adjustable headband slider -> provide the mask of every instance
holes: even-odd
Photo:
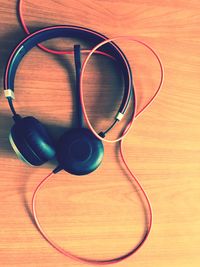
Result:
[[[118,112],[115,118],[117,119],[115,120],[121,121],[122,117],[123,119],[124,114],[120,112]]]
[[[4,93],[6,98],[10,98],[15,99],[15,96],[13,90],[9,89],[5,89],[7,90],[4,90]]]

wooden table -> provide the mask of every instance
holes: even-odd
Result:
[[[133,35],[137,38],[146,42],[156,50],[162,59],[165,70],[165,80],[162,90],[152,105],[135,121],[134,126],[124,143],[124,153],[130,167],[140,181],[150,198],[153,209],[153,227],[148,240],[139,252],[116,266],[133,267],[196,267],[200,266],[200,175],[199,152],[200,148],[199,105],[200,96],[199,91],[200,82],[199,69],[200,64],[199,47],[200,4],[198,0],[152,1],[131,0],[107,1],[88,0],[80,1],[27,0],[24,5],[25,19],[33,31],[48,25],[63,24],[72,24],[88,27],[111,37],[122,35]],[[51,238],[69,251],[80,256],[103,259],[121,255],[137,244],[144,230],[144,210],[136,188],[129,183],[128,177],[120,160],[116,144],[105,144],[105,155],[103,163],[97,171],[87,176],[77,177],[61,172],[49,181],[39,194],[37,201],[38,215],[43,226]],[[55,160],[38,168],[32,168],[17,159],[8,142],[9,131],[13,123],[7,103],[1,89],[0,108],[0,249],[0,266],[49,267],[82,266],[82,264],[65,257],[57,252],[41,237],[30,218],[29,210],[32,193],[39,181],[55,167]],[[53,56],[35,48],[24,59],[19,67],[15,84],[16,94],[15,106],[18,112],[24,116],[30,115],[35,116],[47,126],[56,140],[64,130],[74,125],[75,111],[73,104],[74,74],[73,56]],[[86,105],[91,121],[97,131],[109,125],[115,114],[121,98],[122,92],[120,77],[116,76],[116,68],[111,61],[96,55],[89,63],[84,81],[84,88]],[[159,79],[159,69],[155,59],[142,47],[135,43],[119,41],[118,44],[126,54],[132,67],[138,102],[138,111],[142,108],[155,90]],[[3,74],[8,56],[19,41],[26,36],[18,23],[16,12],[16,1],[0,1],[0,75],[3,89]],[[48,47],[72,49],[72,42],[61,39],[47,42]],[[128,119],[128,115],[119,127],[113,130],[107,137],[114,138]]]

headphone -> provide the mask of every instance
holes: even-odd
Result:
[[[150,232],[152,224],[152,210],[150,202],[144,190],[127,164],[123,154],[122,143],[122,138],[128,133],[134,119],[145,110],[154,99],[162,86],[164,74],[162,62],[156,52],[148,45],[142,41],[137,40],[133,37],[121,37],[138,43],[146,47],[156,58],[159,64],[161,75],[160,81],[157,90],[149,101],[139,112],[135,113],[137,102],[133,85],[131,69],[127,59],[122,51],[114,42],[118,38],[109,39],[105,36],[95,31],[81,27],[69,25],[63,25],[44,28],[29,35],[22,41],[18,44],[11,54],[7,64],[4,76],[4,90],[14,121],[9,137],[11,145],[18,156],[27,163],[34,166],[39,166],[51,159],[56,157],[58,163],[57,167],[38,184],[33,194],[32,201],[32,214],[36,225],[41,234],[51,246],[64,255],[82,262],[99,265],[109,264],[118,262],[128,257],[136,252],[144,243]],[[125,254],[112,259],[102,260],[95,260],[77,256],[67,251],[51,240],[43,229],[38,219],[36,208],[36,196],[39,191],[53,174],[63,170],[75,175],[84,175],[92,172],[97,169],[103,159],[104,149],[102,141],[116,142],[120,141],[119,151],[121,159],[130,176],[131,181],[133,181],[143,194],[148,212],[146,229],[143,236],[137,245]],[[37,44],[56,37],[79,38],[91,43],[94,47],[89,54],[81,67],[80,45],[74,45],[74,57],[76,72],[76,78],[78,127],[67,130],[60,138],[57,142],[52,139],[44,125],[35,118],[30,116],[22,118],[15,110],[13,103],[15,97],[14,92],[14,82],[17,69],[22,59],[33,47],[37,45],[45,51],[56,52]],[[97,134],[89,122],[85,109],[82,92],[82,79],[86,64],[93,53],[105,55],[115,60],[119,66],[124,80],[123,97],[113,122],[106,130]],[[115,140],[109,140],[105,139],[106,134],[122,119],[128,107],[131,98],[133,98],[132,108],[133,112],[130,122],[123,131],[121,137]],[[83,114],[87,124],[90,129],[84,127]],[[22,19],[22,24],[25,28],[27,33],[27,27]]]
[[[27,163],[34,166],[40,166],[56,156],[58,163],[57,171],[62,169],[74,175],[84,175],[92,172],[98,168],[103,159],[104,149],[102,141],[97,138],[90,130],[84,127],[81,121],[79,127],[71,129],[66,131],[57,142],[54,141],[43,124],[38,120],[31,116],[22,118],[15,110],[13,103],[14,95],[14,82],[17,69],[23,57],[37,44],[47,40],[60,37],[71,38],[80,38],[91,43],[94,46],[103,41],[107,40],[107,37],[95,31],[81,27],[69,25],[63,25],[44,28],[31,34],[18,44],[12,53],[8,61],[4,77],[4,90],[10,109],[13,114],[14,124],[11,129],[9,137],[11,145],[18,157]],[[107,132],[113,128],[116,123],[121,120],[127,109],[132,94],[134,94],[132,82],[132,76],[130,79],[131,70],[128,62],[124,54],[121,50],[113,41],[105,45],[99,51],[106,53],[113,57],[119,65],[124,79],[124,86],[123,97],[119,108],[113,123],[106,131],[99,133],[99,136],[104,137]],[[79,85],[79,74],[81,69],[80,56],[80,46],[74,47],[77,79],[77,88]],[[78,98],[79,107],[78,108],[80,118],[81,116],[81,106]],[[133,104],[133,109],[136,107]]]

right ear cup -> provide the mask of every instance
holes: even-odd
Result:
[[[41,165],[49,160],[55,156],[55,147],[52,139],[49,135],[45,127],[38,120],[33,117],[24,117],[26,118],[21,118],[16,121],[11,130],[10,137],[9,135],[10,142],[14,150],[18,156],[20,158],[31,165],[37,166]]]

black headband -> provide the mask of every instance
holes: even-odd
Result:
[[[87,41],[91,42],[94,46],[108,38],[95,31],[86,28],[68,25],[62,25],[60,26],[56,26],[44,28],[29,35],[21,42],[17,46],[12,53],[10,57],[6,68],[4,80],[4,84],[5,94],[10,103],[14,97],[14,84],[15,76],[17,68],[20,63],[22,59],[33,47],[42,42],[51,39],[61,37],[74,38],[80,38]],[[103,51],[114,57],[118,63],[121,69],[123,75],[124,81],[124,93],[122,101],[119,109],[117,114],[124,114],[128,106],[131,94],[132,84],[132,77],[130,80],[129,73],[131,74],[131,70],[128,62],[124,54],[121,50],[115,43],[111,42],[112,43],[108,43],[101,48],[101,51]]]

